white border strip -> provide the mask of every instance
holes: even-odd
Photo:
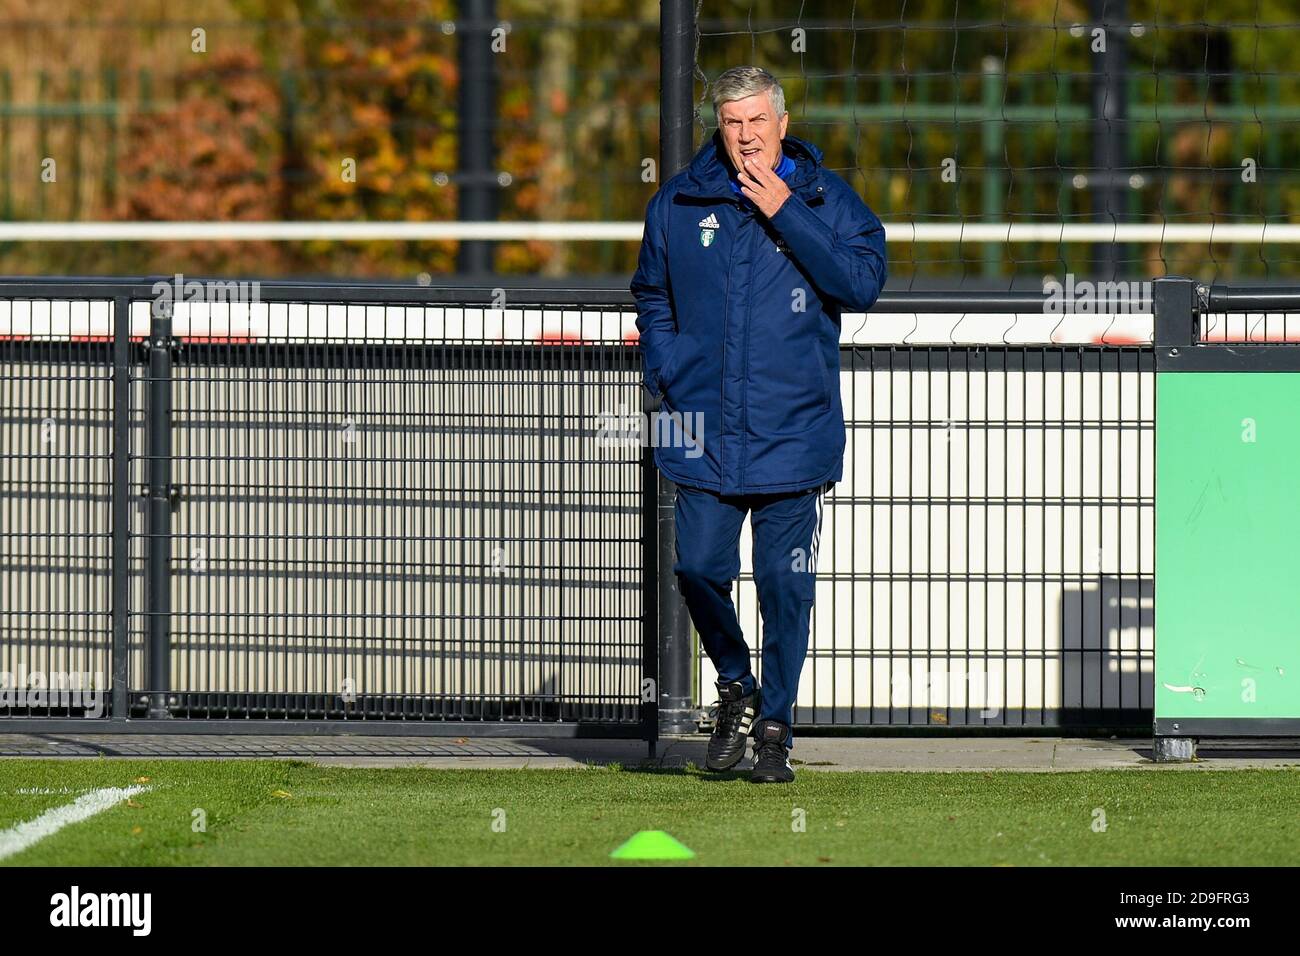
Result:
[[[21,823],[0,832],[0,860],[25,850],[69,825],[85,820],[106,810],[126,799],[150,788],[142,786],[132,786],[124,788],[101,788],[86,794],[72,803],[51,809],[32,820]]]
[[[227,303],[176,302],[173,306],[173,334],[182,338],[269,342],[475,342],[630,343],[639,339],[636,310],[546,306],[495,309],[483,306],[231,302]],[[843,313],[840,344],[906,344],[973,345],[1131,343],[1151,341],[1154,320],[1150,313],[1050,314],[1042,312],[990,313],[974,311],[962,313]],[[111,304],[102,301],[0,300],[0,338],[64,341],[81,337],[105,339],[114,332]],[[150,326],[150,301],[138,300],[133,303],[130,335],[146,337]]]
[[[282,221],[278,222],[34,222],[0,223],[0,241],[61,242],[123,241],[369,241],[402,240],[448,241],[471,240],[522,241],[640,241],[644,223],[600,221],[582,222],[356,222]],[[1026,242],[1071,243],[1122,242],[1177,244],[1235,243],[1300,243],[1300,223],[1137,223],[1115,224],[1065,223],[930,223],[896,222],[883,224],[889,243],[944,242],[999,243]]]

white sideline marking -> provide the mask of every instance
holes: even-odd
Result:
[[[120,802],[150,788],[141,785],[123,788],[101,788],[86,794],[72,803],[51,809],[32,820],[21,823],[0,832],[0,860],[22,851],[71,824],[84,820],[108,809]]]

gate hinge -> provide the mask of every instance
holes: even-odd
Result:
[[[1205,313],[1209,310],[1210,300],[1210,291],[1208,286],[1204,284],[1198,283],[1195,287],[1195,291],[1197,311],[1201,313]]]

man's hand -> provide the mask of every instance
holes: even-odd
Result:
[[[738,171],[737,178],[743,192],[758,208],[769,219],[777,213],[791,193],[783,180],[772,169],[768,168],[762,163],[747,159],[744,162],[745,169]]]

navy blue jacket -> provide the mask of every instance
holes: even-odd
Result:
[[[781,145],[797,166],[786,182],[792,194],[770,220],[729,187],[730,167],[718,132],[685,169],[664,183],[648,204],[638,266],[630,287],[637,304],[645,386],[662,404],[653,431],[656,464],[672,481],[729,495],[782,492],[820,486],[842,478],[845,432],[839,385],[840,313],[866,311],[873,305],[887,276],[884,235],[879,219],[843,179],[821,165],[822,152],[813,144],[788,135]]]

